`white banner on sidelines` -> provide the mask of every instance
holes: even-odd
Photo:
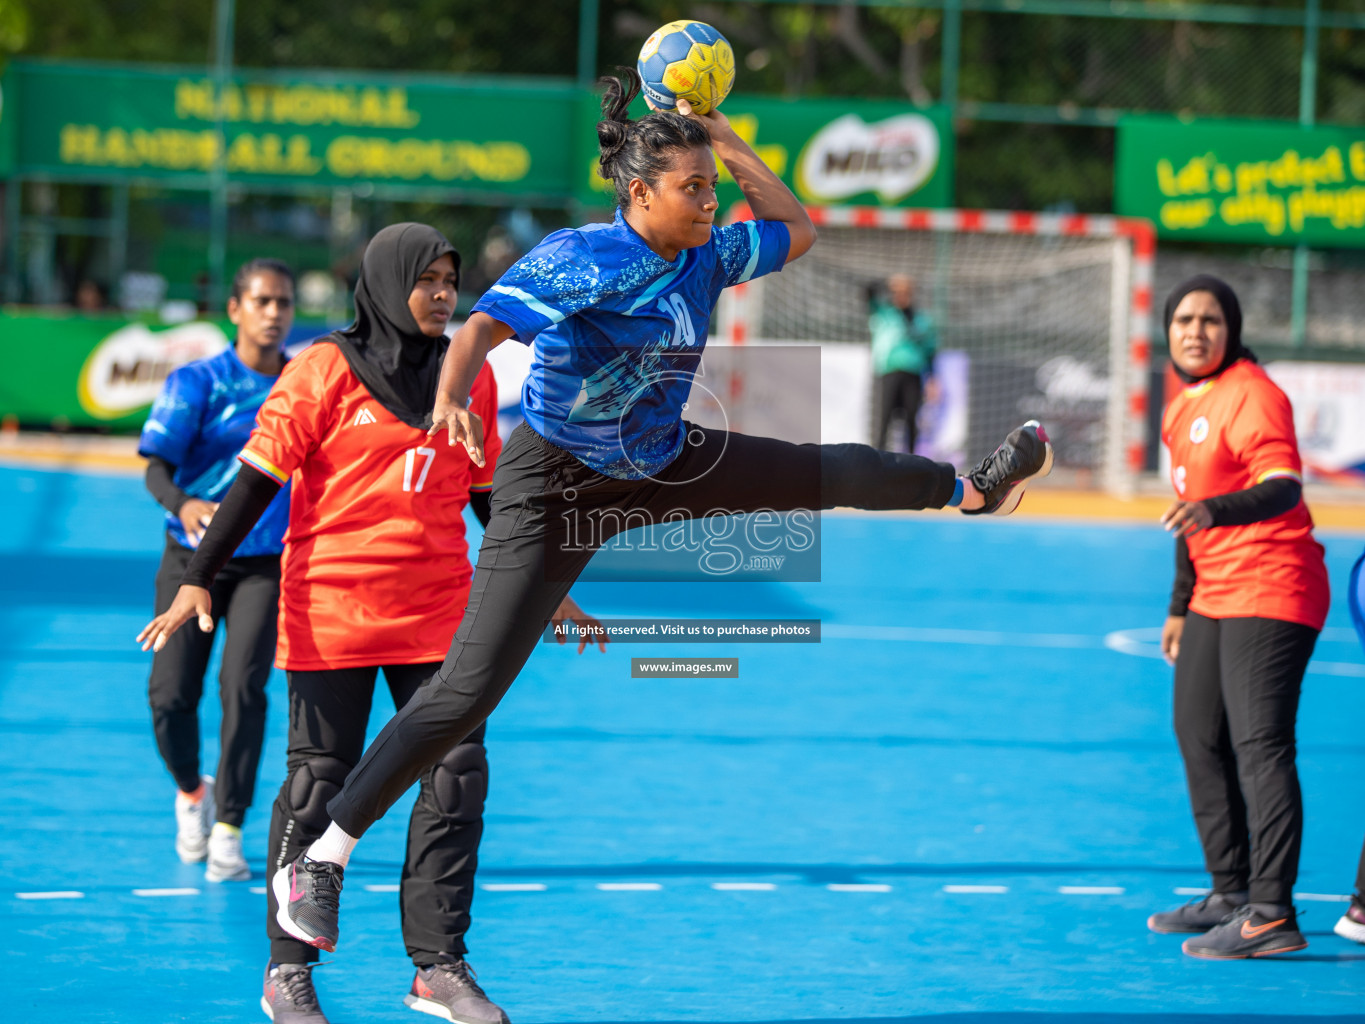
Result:
[[[1299,447],[1308,480],[1365,488],[1365,365],[1275,361],[1266,366],[1267,373],[1285,392],[1292,402]]]

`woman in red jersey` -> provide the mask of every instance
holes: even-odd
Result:
[[[1295,720],[1303,676],[1328,610],[1329,592],[1322,548],[1312,536],[1313,522],[1302,497],[1301,468],[1290,403],[1241,342],[1241,310],[1232,288],[1213,276],[1199,275],[1179,285],[1166,300],[1165,314],[1171,361],[1184,386],[1165,411],[1162,436],[1170,451],[1176,500],[1161,520],[1177,537],[1177,573],[1161,649],[1175,665],[1175,725],[1212,890],[1207,897],[1148,919],[1153,931],[1202,933],[1182,944],[1186,954],[1208,958],[1260,957],[1305,948],[1292,901],[1303,828],[1303,811],[1296,766]]]
[[[487,525],[492,474],[498,451],[496,385],[486,366],[475,384],[472,399],[491,439],[485,464],[477,467],[462,448],[431,444],[426,433],[458,282],[459,256],[442,234],[424,224],[398,224],[379,231],[367,248],[355,293],[356,323],[320,340],[290,362],[262,406],[240,459],[239,486],[227,493],[187,570],[174,604],[138,637],[156,648],[187,619],[198,617],[201,630],[212,628],[208,585],[282,484],[292,480],[292,498],[282,566],[278,664],[287,670],[290,700],[288,774],[275,803],[268,850],[271,873],[303,851],[327,826],[325,806],[361,755],[378,669],[382,668],[396,708],[404,706],[439,668],[465,608],[471,577],[462,513],[467,503]],[[464,961],[488,770],[481,727],[424,774],[411,818],[400,896],[405,944],[417,970],[405,1003],[417,1010],[472,1024],[506,1024],[505,1014],[481,991]],[[277,1024],[326,1024],[310,978],[318,950],[280,930],[276,915],[280,893],[270,890],[267,928],[271,949],[261,1006]],[[595,626],[569,599],[555,615]]]

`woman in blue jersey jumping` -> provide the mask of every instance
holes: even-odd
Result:
[[[482,426],[467,408],[468,391],[490,348],[511,337],[533,346],[533,366],[523,392],[524,423],[508,438],[494,475],[492,509],[463,622],[438,675],[384,728],[328,807],[333,825],[302,855],[282,868],[280,925],[304,941],[331,950],[337,938],[338,898],[344,867],[356,840],[442,753],[489,716],[528,658],[554,611],[595,550],[623,527],[750,512],[827,508],[920,509],[954,505],[974,514],[1013,511],[1026,481],[1051,469],[1051,446],[1036,423],[1021,427],[968,477],[921,457],[880,452],[866,445],[802,445],[699,427],[681,419],[708,333],[711,310],[723,288],[772,272],[811,248],[816,232],[802,205],[717,112],[696,117],[686,105],[631,121],[626,112],[641,83],[632,69],[624,82],[608,79],[598,131],[601,174],[614,181],[619,209],[613,222],[554,232],[509,270],[478,303],[452,341],[443,366],[430,433],[444,432],[482,465]],[[757,219],[716,229],[717,155],[734,177]],[[592,520],[599,528],[574,534],[574,526]]]

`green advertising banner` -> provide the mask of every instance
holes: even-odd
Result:
[[[91,316],[0,312],[0,336],[5,340],[5,373],[0,375],[0,418],[14,418],[24,425],[98,427],[126,430],[139,428],[169,373],[186,362],[218,354],[229,342],[222,328],[213,322],[195,321],[172,326],[151,325],[118,316]]]
[[[230,179],[247,183],[335,185],[382,184],[443,188],[465,193],[507,193],[522,197],[567,198],[572,163],[574,115],[582,93],[569,85],[514,79],[504,81],[320,72],[242,72],[221,93],[203,69],[151,70],[79,64],[15,61],[5,77],[6,92],[19,94],[18,108],[3,115],[17,121],[17,169],[21,172],[97,178],[206,178],[222,152]]]
[[[97,180],[160,179],[203,188],[220,156],[231,180],[246,184],[375,185],[439,188],[460,196],[610,204],[610,189],[596,174],[597,95],[568,84],[525,80],[321,72],[242,72],[221,92],[203,69],[155,69],[62,62],[12,61],[3,81],[6,104],[0,111],[0,161],[4,160],[6,131],[13,135],[13,171]],[[941,206],[952,205],[953,135],[947,108],[916,108],[904,102],[821,99],[795,101],[732,95],[723,108],[737,131],[806,203]],[[726,176],[722,200],[728,207],[741,196]]]
[[[819,99],[792,101],[732,94],[721,108],[736,131],[805,203],[816,205],[859,205],[947,207],[953,202],[953,137],[950,113],[943,107],[917,108],[904,102]],[[611,186],[597,175],[595,155],[587,152],[579,180],[579,200],[592,206],[611,202]],[[721,201],[724,208],[742,200],[739,189],[722,167]],[[598,109],[595,99],[585,103],[579,128],[591,140]],[[635,116],[646,112],[642,102]]]
[[[1291,245],[1308,244],[1335,247],[1365,247],[1365,128],[1306,127],[1244,122],[1181,122],[1170,119],[1132,118],[1119,123],[1116,162],[1116,213],[1153,219],[1162,238]]]

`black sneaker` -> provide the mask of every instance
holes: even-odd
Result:
[[[1240,959],[1269,956],[1305,949],[1309,945],[1297,928],[1295,911],[1291,907],[1262,904],[1247,904],[1237,910],[1218,925],[1202,936],[1185,940],[1181,949],[1189,956],[1213,959]]]
[[[1345,913],[1334,926],[1334,932],[1343,937],[1359,943],[1365,943],[1365,901],[1359,893],[1352,897],[1350,905]]]
[[[334,951],[338,936],[339,899],[344,871],[340,865],[326,861],[310,861],[302,854],[276,871],[272,879],[272,889],[278,904],[277,922],[286,933],[310,945],[330,952]]]
[[[1244,890],[1232,893],[1213,893],[1201,899],[1192,901],[1176,909],[1151,915],[1147,921],[1148,928],[1154,932],[1164,934],[1187,933],[1201,934],[1210,930],[1247,903],[1248,893]]]
[[[477,983],[474,972],[461,957],[449,963],[442,963],[417,969],[409,994],[404,997],[405,1004],[411,1008],[459,1024],[510,1024],[507,1015],[489,999]]]
[[[268,1017],[277,1024],[329,1024],[319,1005],[311,978],[312,964],[280,964],[267,966],[261,1006]]]
[[[1045,431],[1038,421],[1032,419],[1009,434],[1004,442],[978,465],[967,477],[986,500],[982,508],[963,512],[968,515],[1008,515],[1020,505],[1027,482],[1034,478],[1049,475],[1053,465],[1053,450]]]

